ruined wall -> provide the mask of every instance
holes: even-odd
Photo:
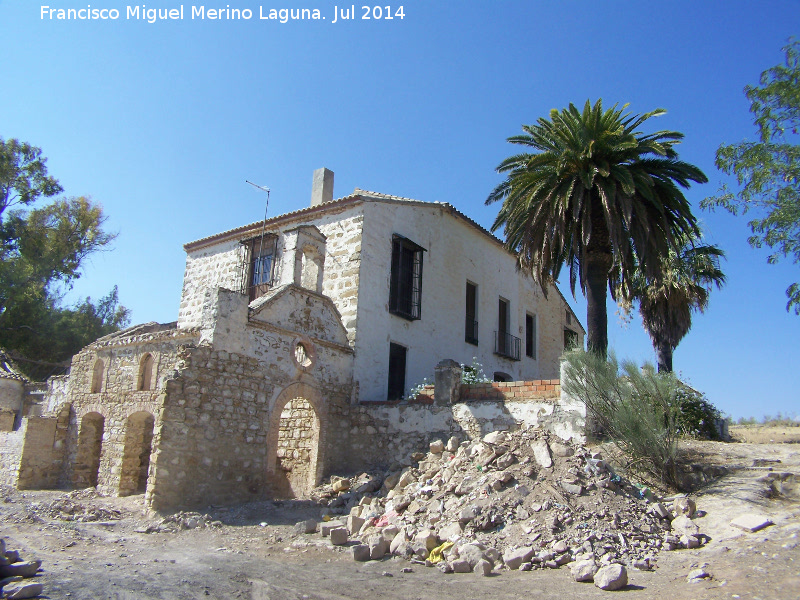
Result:
[[[155,434],[153,444],[156,449],[152,457],[151,478],[155,477],[156,485],[149,487],[146,494],[148,505],[157,510],[180,506],[194,506],[212,503],[230,503],[286,495],[286,471],[278,468],[278,449],[288,449],[288,429],[284,423],[284,444],[280,439],[281,419],[285,406],[298,397],[306,401],[290,404],[288,416],[297,408],[306,415],[296,417],[306,423],[312,409],[319,423],[304,431],[319,431],[317,456],[310,458],[319,468],[312,474],[317,482],[328,471],[326,459],[338,452],[327,435],[330,406],[347,406],[351,393],[348,367],[349,353],[332,346],[316,345],[314,367],[308,371],[293,361],[294,337],[278,330],[269,332],[255,327],[250,329],[253,343],[259,347],[260,359],[205,347],[186,349],[181,356],[182,368],[178,376],[168,382],[162,417],[163,426]]]
[[[347,434],[341,438],[347,452],[341,452],[336,466],[345,472],[376,466],[390,467],[394,464],[408,464],[411,452],[426,451],[430,442],[436,439],[446,440],[454,435],[463,439],[478,439],[492,431],[534,427],[540,427],[564,439],[584,440],[585,407],[561,396],[558,380],[538,381],[462,385],[460,392],[463,400],[451,405],[443,405],[432,402],[433,386],[427,386],[418,401],[395,403],[362,403],[356,406],[338,408],[331,416],[331,424]]]
[[[0,485],[16,486],[18,477],[19,466],[24,442],[25,429],[21,427],[15,431],[0,431]]]

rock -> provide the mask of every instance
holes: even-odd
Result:
[[[469,561],[470,568],[474,568],[481,560],[489,560],[483,549],[476,544],[464,544],[458,548],[458,554],[459,558]],[[490,561],[493,567],[494,561]]]
[[[491,574],[493,566],[488,560],[484,559],[478,561],[476,565],[473,568],[473,572],[479,574],[483,576],[488,576]]]
[[[400,476],[396,487],[402,490],[410,484],[415,482],[416,479],[410,469],[402,472]]]
[[[349,538],[348,531],[345,527],[340,527],[331,530],[329,532],[331,543],[336,546],[345,545],[348,541]]]
[[[756,532],[774,523],[772,521],[765,517],[754,514],[743,514],[730,522],[731,525],[749,532]]]
[[[488,547],[484,552],[484,557],[489,560],[493,563],[493,565],[498,563],[501,559],[501,554],[497,549],[493,547]]]
[[[570,446],[557,442],[550,445],[550,448],[553,454],[560,457],[569,457],[574,455],[574,449]]]
[[[691,549],[698,548],[700,545],[698,538],[693,535],[682,535],[680,539],[680,543],[684,548]]]
[[[567,544],[564,540],[560,540],[555,542],[552,546],[553,551],[560,554],[565,552],[569,549]]]
[[[673,501],[673,513],[676,515],[683,515],[690,518],[694,515],[696,508],[696,503],[691,498],[685,497],[677,498]]]
[[[350,489],[350,483],[349,479],[344,478],[335,480],[332,484],[333,491],[337,493],[346,491]]]
[[[624,566],[617,564],[612,564],[601,568],[594,574],[594,585],[599,588],[604,590],[611,591],[620,589],[626,586],[628,582],[627,572]]]
[[[704,567],[700,567],[692,570],[687,576],[687,581],[691,583],[696,583],[700,582],[704,579],[711,578],[711,575],[706,571]]]
[[[535,551],[532,547],[524,547],[520,548],[507,550],[503,555],[503,560],[505,564],[510,570],[517,570],[522,563],[530,561],[531,557],[534,555]]]
[[[347,519],[347,529],[351,535],[358,533],[365,522],[365,519],[354,515],[350,515]]]
[[[368,544],[370,551],[370,560],[379,560],[385,556],[391,546],[382,535],[374,535],[369,538]]]
[[[459,523],[464,526],[480,514],[481,510],[480,506],[474,505],[463,508],[459,516]]]
[[[545,440],[537,440],[531,443],[531,449],[538,464],[543,468],[551,468],[553,463],[548,444]]]
[[[561,487],[566,491],[571,494],[576,495],[580,495],[583,491],[583,487],[579,484],[572,483],[562,480],[561,483]]]
[[[387,493],[394,489],[397,485],[401,476],[401,472],[398,471],[390,474],[385,478],[381,489]]]
[[[33,561],[25,561],[17,562],[4,566],[0,567],[0,577],[13,577],[17,576],[26,577],[33,577],[41,566],[41,560],[35,560]]]
[[[352,547],[352,551],[354,560],[360,562],[365,562],[370,560],[370,547],[365,544],[360,544]]]
[[[43,586],[41,583],[25,582],[15,582],[5,585],[2,591],[3,597],[12,600],[19,600],[31,598],[34,598],[42,594],[43,590]]]
[[[656,502],[650,506],[650,511],[655,515],[660,518],[665,519],[672,519],[672,515],[668,509],[660,502]]]
[[[519,570],[520,571],[531,571],[533,567],[533,563],[529,562],[525,562],[520,565]]]
[[[672,530],[678,535],[696,535],[699,531],[699,527],[688,517],[684,515],[680,515],[674,519],[671,524]]]
[[[649,571],[653,569],[655,565],[654,559],[647,557],[643,559],[638,559],[633,561],[633,567],[639,570],[644,570]]]
[[[377,491],[381,486],[383,482],[381,478],[370,475],[365,476],[361,475],[356,483],[355,494],[365,494]]]
[[[472,571],[469,561],[462,559],[457,559],[451,562],[452,569],[454,573],[468,573]]]
[[[495,464],[498,469],[505,469],[511,466],[516,462],[516,458],[514,454],[510,452],[507,452],[502,455],[496,460]]]
[[[438,535],[441,540],[446,541],[455,541],[462,536],[463,528],[459,522],[453,522],[439,529]]]
[[[575,581],[580,582],[592,582],[595,574],[598,569],[594,561],[595,560],[581,560],[583,561],[573,562],[570,566],[570,570]]]
[[[563,553],[555,559],[554,563],[555,562],[557,566],[561,566],[572,562],[572,556],[568,553]]]
[[[4,538],[0,538],[0,555],[4,555],[6,551],[6,545],[5,540]]]
[[[324,522],[320,523],[319,529],[322,536],[327,537],[333,529],[342,528],[346,527],[345,523],[341,521],[337,520],[330,520],[332,521]]]
[[[456,452],[458,449],[460,443],[460,439],[455,436],[449,438],[445,449],[449,452]]]
[[[310,534],[316,532],[317,525],[317,521],[312,519],[302,521],[295,524],[294,528],[294,532],[299,535],[302,534]]]
[[[380,534],[390,543],[399,532],[399,528],[395,525],[388,525],[380,530]]]
[[[429,446],[431,453],[436,454],[440,454],[444,451],[445,443],[441,440],[436,440],[431,442]]]
[[[435,548],[440,545],[439,538],[433,531],[428,529],[420,531],[415,537],[414,541],[421,544],[429,551],[433,550]]]
[[[393,539],[390,544],[390,552],[393,554],[401,554],[397,551],[402,544],[407,544],[409,541],[405,528],[402,528],[396,535]]]
[[[494,431],[487,434],[483,437],[483,441],[490,444],[502,444],[507,440],[507,435],[505,431]]]
[[[440,561],[438,564],[438,568],[442,573],[446,574],[450,574],[454,572],[453,569],[452,565],[448,562],[444,561]]]

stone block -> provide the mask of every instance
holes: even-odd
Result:
[[[503,553],[503,560],[505,564],[510,570],[517,570],[522,563],[530,561],[536,551],[531,547],[521,547],[523,548],[510,549]]]
[[[578,582],[592,582],[595,574],[598,569],[594,561],[595,560],[581,560],[583,561],[574,562],[569,566],[574,580]]]
[[[612,564],[601,568],[594,574],[594,585],[599,588],[608,591],[617,590],[627,586],[628,581],[627,572],[624,566],[617,564]]]
[[[469,561],[462,559],[456,559],[450,563],[454,573],[468,573],[472,571]]]
[[[351,535],[358,533],[365,522],[365,519],[354,515],[350,515],[347,520],[347,529]]]
[[[333,529],[341,528],[345,528],[345,523],[337,520],[331,520],[331,521],[320,523],[320,532],[323,537],[327,537]]]
[[[491,574],[493,566],[488,560],[482,558],[473,568],[473,572],[480,575],[484,576],[488,576]]]
[[[3,588],[3,598],[14,600],[21,600],[31,598],[35,598],[41,595],[43,591],[43,584],[39,583],[19,581],[6,584]]]
[[[744,514],[730,521],[731,525],[749,532],[756,532],[774,523],[771,520],[763,516],[752,514]]]
[[[370,560],[370,547],[365,544],[360,544],[352,547],[352,551],[354,560],[360,562],[365,562]]]
[[[349,538],[347,529],[344,527],[341,527],[330,530],[330,537],[332,545],[338,546],[345,545],[348,541]]]
[[[531,450],[533,451],[534,457],[538,464],[543,468],[551,468],[553,465],[549,447],[545,440],[537,440],[531,443]]]
[[[308,534],[315,533],[318,525],[317,521],[312,519],[302,521],[295,524],[294,528],[294,532],[299,535],[302,534]]]

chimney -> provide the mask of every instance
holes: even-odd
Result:
[[[311,200],[310,206],[316,206],[323,203],[333,201],[334,172],[326,168],[321,168],[314,171],[313,176]]]

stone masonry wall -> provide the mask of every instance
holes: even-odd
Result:
[[[25,431],[23,427],[15,431],[0,431],[0,485],[16,486],[18,478],[19,465],[21,458]]]

